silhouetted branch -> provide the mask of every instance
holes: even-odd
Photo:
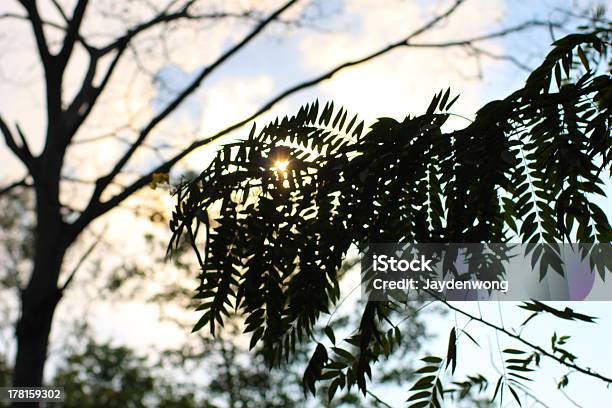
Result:
[[[37,44],[37,48],[43,64],[46,68],[50,61],[51,57],[43,28],[43,23],[39,14],[37,5],[35,0],[19,0],[26,11],[31,24],[34,36]]]
[[[33,156],[32,155],[26,138],[19,124],[16,124],[15,126],[21,142],[22,144],[21,149],[22,149],[25,156],[28,160],[31,160]]]
[[[475,315],[473,315],[451,304],[443,299],[438,299],[450,309],[471,319],[479,322],[522,343],[527,346],[545,356],[556,361],[560,364],[589,376],[596,378],[608,384],[612,384],[612,378],[605,376],[594,371],[587,367],[587,368],[580,367],[564,358],[559,357],[545,350],[541,347],[525,339],[519,334],[513,333],[504,328]]]
[[[19,146],[16,141],[10,129],[6,123],[0,115],[0,132],[4,135],[5,142],[8,147],[22,162],[28,169],[31,169],[31,162],[32,158],[24,136],[20,129],[18,127],[18,133],[21,140],[22,140],[23,146]]]
[[[67,30],[63,42],[62,48],[58,55],[60,70],[63,71],[72,53],[75,44],[79,36],[79,32],[83,19],[89,0],[78,0],[74,10],[72,18],[68,22]],[[65,14],[62,13],[65,19]]]
[[[96,237],[94,241],[83,254],[79,259],[75,266],[70,273],[68,277],[64,283],[61,287],[61,292],[65,291],[73,280],[79,270],[87,259],[95,249],[102,240],[108,226],[105,226],[104,230],[98,235]]]
[[[72,138],[91,112],[97,100],[106,87],[127,47],[127,42],[117,49],[115,55],[109,64],[100,83],[96,87],[93,83],[98,68],[99,58],[97,55],[90,55],[90,64],[81,88],[69,106],[66,112],[69,128],[67,136],[66,145],[70,143]]]
[[[513,56],[504,54],[500,55],[496,54],[482,48],[477,47],[471,43],[468,47],[474,55],[478,57],[483,56],[496,60],[501,60],[510,62],[518,68],[522,70],[527,72],[531,72],[531,68],[523,63]]]
[[[267,18],[259,24],[247,35],[239,42],[224,53],[214,62],[202,71],[194,81],[187,87],[163,110],[152,119],[147,126],[143,128],[138,137],[133,143],[127,151],[118,161],[110,172],[105,176],[99,179],[89,204],[86,213],[90,213],[93,208],[98,202],[99,198],[106,187],[123,168],[137,149],[140,147],[146,138],[155,127],[171,113],[191,94],[198,88],[204,79],[233,55],[240,50],[259,34],[263,29],[289,8],[298,2],[298,0],[291,0],[275,11]]]
[[[14,188],[21,187],[30,187],[30,184],[27,183],[27,177],[20,180],[16,181],[12,183],[7,186],[0,188],[0,196],[1,196],[8,193],[14,189]]]
[[[59,3],[57,0],[51,0],[52,3],[65,22],[68,24],[70,24],[70,20],[66,14],[63,8]]]
[[[579,404],[574,400],[564,391],[562,387],[557,389],[559,390],[559,391],[571,404],[577,408],[583,408],[585,407]]]
[[[465,39],[445,42],[429,43],[410,43],[407,41],[404,45],[412,47],[431,48],[441,48],[461,46],[469,46],[474,43],[505,37],[509,35],[524,31],[531,28],[538,27],[543,27],[547,28],[550,26],[557,27],[557,28],[562,26],[558,23],[554,23],[537,20],[530,20],[520,24],[506,28],[502,30],[489,33]]]
[[[180,10],[173,12],[169,12],[168,8],[151,19],[144,22],[128,30],[124,35],[105,46],[101,47],[99,50],[100,55],[104,55],[120,47],[121,44],[128,43],[137,36],[153,27],[163,24],[181,20],[215,20],[223,18],[241,18],[253,16],[250,12],[240,13],[221,12],[213,13],[201,13],[195,14],[190,12],[190,8],[194,3],[194,1],[188,1]]]
[[[392,408],[392,406],[384,401],[379,397],[375,394],[369,390],[367,390],[366,393],[372,397],[376,402],[386,407],[391,408]]]

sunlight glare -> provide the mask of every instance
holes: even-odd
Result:
[[[286,172],[288,168],[289,162],[288,160],[279,160],[275,162],[275,167],[278,171],[285,172]]]

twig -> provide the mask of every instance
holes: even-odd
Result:
[[[70,284],[74,278],[76,274],[83,264],[101,241],[106,231],[108,226],[105,226],[102,232],[97,236],[95,240],[83,254],[69,275],[65,282],[61,287],[61,292],[65,291]]]
[[[545,350],[541,347],[506,329],[467,312],[452,305],[447,301],[438,297],[439,300],[451,309],[467,317],[477,321],[510,337],[520,342],[537,351],[548,358],[552,359],[565,366],[573,369],[584,374],[598,379],[608,384],[612,384],[612,378],[605,376],[594,371],[589,368],[584,368],[560,358]],[[433,297],[437,295],[432,293]]]
[[[15,188],[20,187],[30,187],[31,185],[27,183],[27,177],[20,180],[14,182],[5,187],[1,188],[0,189],[0,196],[10,192],[11,191]]]
[[[392,406],[384,401],[379,397],[370,391],[368,390],[365,392],[372,397],[375,401],[384,406],[389,408],[393,408]]]

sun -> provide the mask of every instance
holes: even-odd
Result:
[[[289,161],[287,160],[277,160],[274,165],[276,170],[283,172],[286,172],[288,168],[289,164]]]

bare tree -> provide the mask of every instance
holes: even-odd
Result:
[[[138,22],[125,21],[128,27],[123,34],[107,42],[85,37],[84,30],[92,12],[99,12],[89,0],[75,0],[72,11],[56,0],[51,0],[47,7],[55,10],[55,14],[61,16],[61,23],[44,15],[42,6],[35,0],[19,0],[22,11],[0,14],[0,20],[11,19],[29,24],[44,77],[46,124],[43,150],[36,155],[30,147],[34,135],[27,135],[19,124],[0,117],[0,129],[7,147],[22,164],[25,171],[23,177],[0,188],[0,196],[16,189],[29,189],[34,193],[36,222],[31,274],[21,291],[21,314],[16,326],[17,350],[13,382],[15,386],[39,386],[42,382],[51,326],[56,308],[78,268],[69,268],[67,280],[61,277],[67,250],[75,245],[86,228],[147,185],[157,173],[167,173],[190,153],[244,126],[290,96],[328,80],[341,71],[372,61],[400,48],[423,47],[435,48],[460,47],[471,50],[481,56],[498,56],[487,52],[484,42],[536,27],[550,27],[551,22],[531,20],[490,32],[433,42],[420,41],[423,36],[442,22],[451,18],[464,1],[456,0],[443,12],[398,39],[354,60],[346,61],[312,78],[304,79],[275,95],[252,113],[213,134],[206,135],[187,143],[157,165],[130,179],[128,184],[120,185],[119,180],[126,180],[127,166],[141,150],[149,148],[147,143],[163,122],[215,72],[224,66],[227,61],[251,43],[273,24],[300,25],[300,19],[284,18],[301,1],[295,0],[287,1],[265,15],[260,11],[235,12],[215,9],[204,0],[168,0],[144,3],[154,4],[152,15]],[[90,133],[86,123],[113,81],[121,75],[117,67],[127,58],[138,59],[137,43],[149,33],[169,28],[175,23],[215,23],[229,18],[239,19],[250,26],[250,31],[206,66],[162,108],[137,128],[135,138],[128,141],[128,147],[107,170],[90,182],[69,178],[66,174],[67,151],[79,142],[74,136],[87,138]],[[61,197],[62,188],[73,182],[90,183],[91,192],[85,205],[78,210]],[[68,72],[78,52],[84,53],[88,61],[76,92],[67,92],[67,82],[75,79]]]

